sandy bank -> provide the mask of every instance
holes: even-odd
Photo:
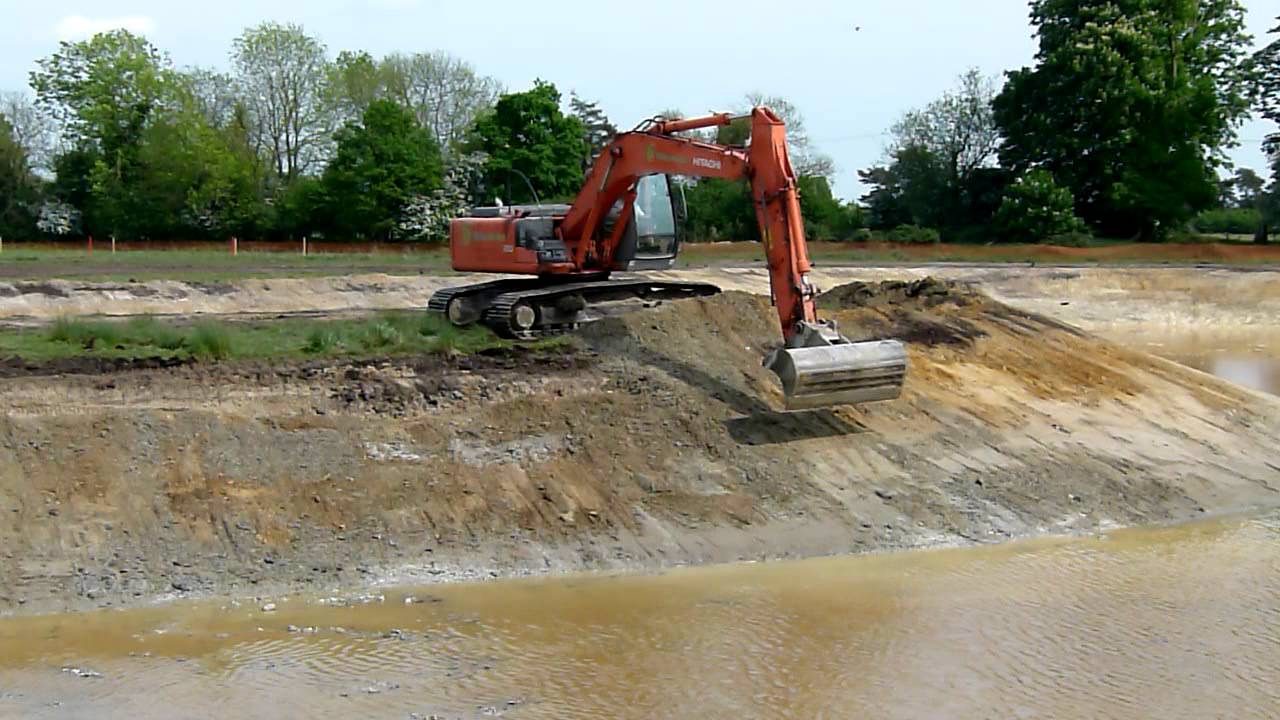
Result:
[[[0,421],[0,609],[22,612],[125,603],[190,593],[249,595],[303,588],[356,587],[392,579],[417,581],[597,568],[654,568],[673,564],[910,548],[1189,519],[1207,513],[1280,503],[1280,470],[1272,452],[1280,438],[1280,403],[967,291],[931,285],[846,291],[825,301],[851,336],[902,336],[911,342],[911,376],[901,402],[784,415],[773,379],[758,363],[777,335],[767,299],[741,292],[610,318],[584,330],[581,350],[567,353],[449,360],[421,358],[349,365],[194,366],[99,374],[0,380],[7,411]]]

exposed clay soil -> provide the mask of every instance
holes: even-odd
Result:
[[[905,397],[894,403],[784,414],[776,382],[759,362],[779,340],[768,298],[738,292],[607,318],[583,329],[579,349],[549,354],[520,352],[489,357],[388,359],[357,364],[204,365],[0,379],[6,411],[0,426],[0,610],[38,612],[191,594],[253,595],[308,588],[352,588],[378,582],[482,577],[594,568],[650,569],[674,564],[925,547],[1190,519],[1207,513],[1280,504],[1280,402],[1098,339],[1070,326],[996,302],[966,286],[928,280],[836,288],[821,303],[854,339],[895,336],[909,341],[910,371]]]

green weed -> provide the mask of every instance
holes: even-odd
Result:
[[[193,356],[216,360],[225,360],[233,355],[233,344],[231,334],[223,325],[212,322],[203,322],[195,326],[188,340],[189,347]]]

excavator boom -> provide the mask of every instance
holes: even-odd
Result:
[[[747,148],[725,146],[680,136],[675,133],[729,124],[738,118],[726,113],[691,119],[654,121],[638,130],[618,135],[597,157],[577,198],[562,212],[524,209],[503,214],[454,220],[450,243],[455,269],[536,274],[538,287],[516,288],[509,280],[441,292],[432,298],[431,307],[458,322],[482,318],[495,329],[519,337],[532,336],[544,328],[570,328],[591,300],[619,295],[621,286],[607,278],[636,222],[636,204],[644,178],[657,175],[748,180],[770,276],[772,298],[778,314],[784,344],[764,361],[780,378],[789,410],[892,399],[900,395],[907,367],[905,348],[894,339],[854,344],[840,334],[834,322],[818,319],[795,174],[790,161],[783,122],[769,108],[757,107],[750,113],[751,139]],[[694,284],[625,281],[641,297],[683,297],[708,294],[716,289]]]

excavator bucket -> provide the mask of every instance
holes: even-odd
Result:
[[[764,364],[779,377],[783,387],[787,410],[800,410],[890,400],[900,397],[905,380],[907,365],[907,356],[903,344],[897,341],[886,340],[860,343],[841,342],[827,345],[781,349],[774,352]]]

